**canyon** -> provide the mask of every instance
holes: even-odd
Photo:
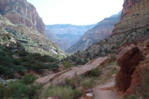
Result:
[[[112,34],[112,30],[114,29],[114,26],[118,21],[119,23],[120,17],[121,12],[117,13],[119,14],[114,15],[110,16],[112,17],[106,18],[103,20],[99,22],[98,23],[98,24],[91,29],[84,33],[84,34],[79,41],[69,48],[66,52],[69,53],[73,53],[78,51],[82,51],[85,50],[94,43],[99,42],[102,40],[103,40],[108,37]]]
[[[149,29],[149,0],[124,0],[122,12],[116,15],[106,18],[95,25],[83,26],[76,26],[68,24],[58,25],[44,25],[34,6],[25,0],[0,0],[0,71],[0,76],[7,79],[14,78],[18,80],[8,83],[8,87],[0,83],[0,97],[5,98],[13,98],[18,99],[22,98],[37,99],[51,99],[51,97],[60,98],[65,96],[67,91],[69,98],[63,98],[66,99],[79,99],[82,95],[82,99],[86,99],[88,98],[86,94],[89,93],[97,99],[101,98],[105,99],[105,96],[111,99],[115,99],[121,96],[136,99],[136,98],[147,99],[149,98],[149,78]],[[67,53],[75,53],[66,57],[66,54],[60,49],[66,50]],[[56,94],[60,91],[63,94]],[[71,44],[74,44],[71,48]],[[55,91],[57,87],[58,91]],[[78,39],[79,41],[75,43]],[[54,89],[54,93],[52,93]]]
[[[56,24],[54,25],[46,25],[46,31],[47,31],[46,33],[50,39],[52,41],[56,43],[60,46],[61,49],[65,51],[66,50],[77,42],[86,31],[90,29],[94,26],[95,26],[95,24],[89,25],[79,25],[63,24]],[[50,33],[48,32],[51,31]]]

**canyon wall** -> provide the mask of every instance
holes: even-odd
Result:
[[[98,42],[108,37],[112,34],[112,30],[114,29],[114,25],[118,22],[119,22],[120,18],[120,13],[116,14],[118,15],[114,15],[108,18],[106,18],[98,23],[96,26],[86,32],[79,41],[67,50],[66,52],[71,53],[77,52],[78,51],[82,51],[86,49],[91,45],[94,43]]]
[[[11,21],[11,22],[15,24],[24,25],[33,29],[35,29],[39,32],[43,34],[45,34],[45,28],[44,24],[38,14],[35,7],[31,4],[29,3],[25,0],[0,0],[0,14],[1,14]]]

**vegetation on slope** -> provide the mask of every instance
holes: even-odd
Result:
[[[15,77],[16,72],[17,73],[21,73],[22,74],[27,70],[31,70],[39,72],[42,72],[43,69],[46,69],[57,70],[58,66],[55,62],[57,61],[57,59],[47,55],[42,55],[38,53],[29,53],[24,50],[22,50],[18,52],[12,51],[10,47],[9,49],[1,45],[0,46],[0,73],[1,77],[2,75],[6,77]]]

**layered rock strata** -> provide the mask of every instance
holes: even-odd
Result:
[[[126,47],[118,54],[117,59],[117,63],[118,63],[120,67],[120,71],[117,73],[116,77],[117,85],[117,89],[120,91],[126,92],[129,87],[130,87],[132,79],[132,75],[140,61],[142,61],[144,58],[143,54],[140,49],[136,46],[135,45],[131,45]]]
[[[66,52],[73,53],[78,51],[82,51],[87,49],[88,47],[94,43],[98,42],[108,37],[112,34],[112,30],[114,29],[114,25],[118,22],[119,22],[120,18],[120,13],[117,14],[108,18],[106,18],[98,23],[96,26],[86,32],[79,41],[67,50]]]
[[[24,25],[33,29],[34,29],[43,34],[45,34],[45,28],[44,24],[38,14],[35,7],[31,4],[29,3],[25,0],[0,0],[0,14],[1,14],[8,19],[14,24]]]

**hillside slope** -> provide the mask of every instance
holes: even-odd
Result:
[[[122,12],[122,16],[120,22],[119,22],[116,24],[111,36],[110,37],[99,42],[94,44],[84,51],[75,53],[72,57],[79,57],[82,61],[86,59],[90,59],[94,58],[98,56],[105,56],[109,54],[110,53],[117,53],[120,51],[121,47],[130,44],[138,44],[136,43],[149,38],[149,1],[147,0],[135,0],[131,1],[129,0],[125,0],[124,6]]]
[[[96,26],[86,32],[79,41],[67,50],[66,52],[71,53],[79,51],[82,51],[86,49],[91,45],[96,42],[98,42],[108,37],[112,34],[112,30],[114,29],[114,25],[120,20],[120,13],[117,14],[112,16],[108,18],[106,18],[98,23]]]
[[[46,54],[47,55],[53,56],[57,58],[61,58],[65,56],[65,53],[61,50],[60,50],[58,46],[50,41],[48,37],[46,37],[45,32],[45,28],[44,24],[38,14],[35,7],[29,3],[25,0],[0,0],[0,6],[1,4],[0,11],[0,36],[1,34],[0,41],[1,39],[0,43],[3,45],[11,45],[11,43],[17,44],[16,43],[16,42],[20,43],[25,50],[31,53],[41,53],[42,55]]]

